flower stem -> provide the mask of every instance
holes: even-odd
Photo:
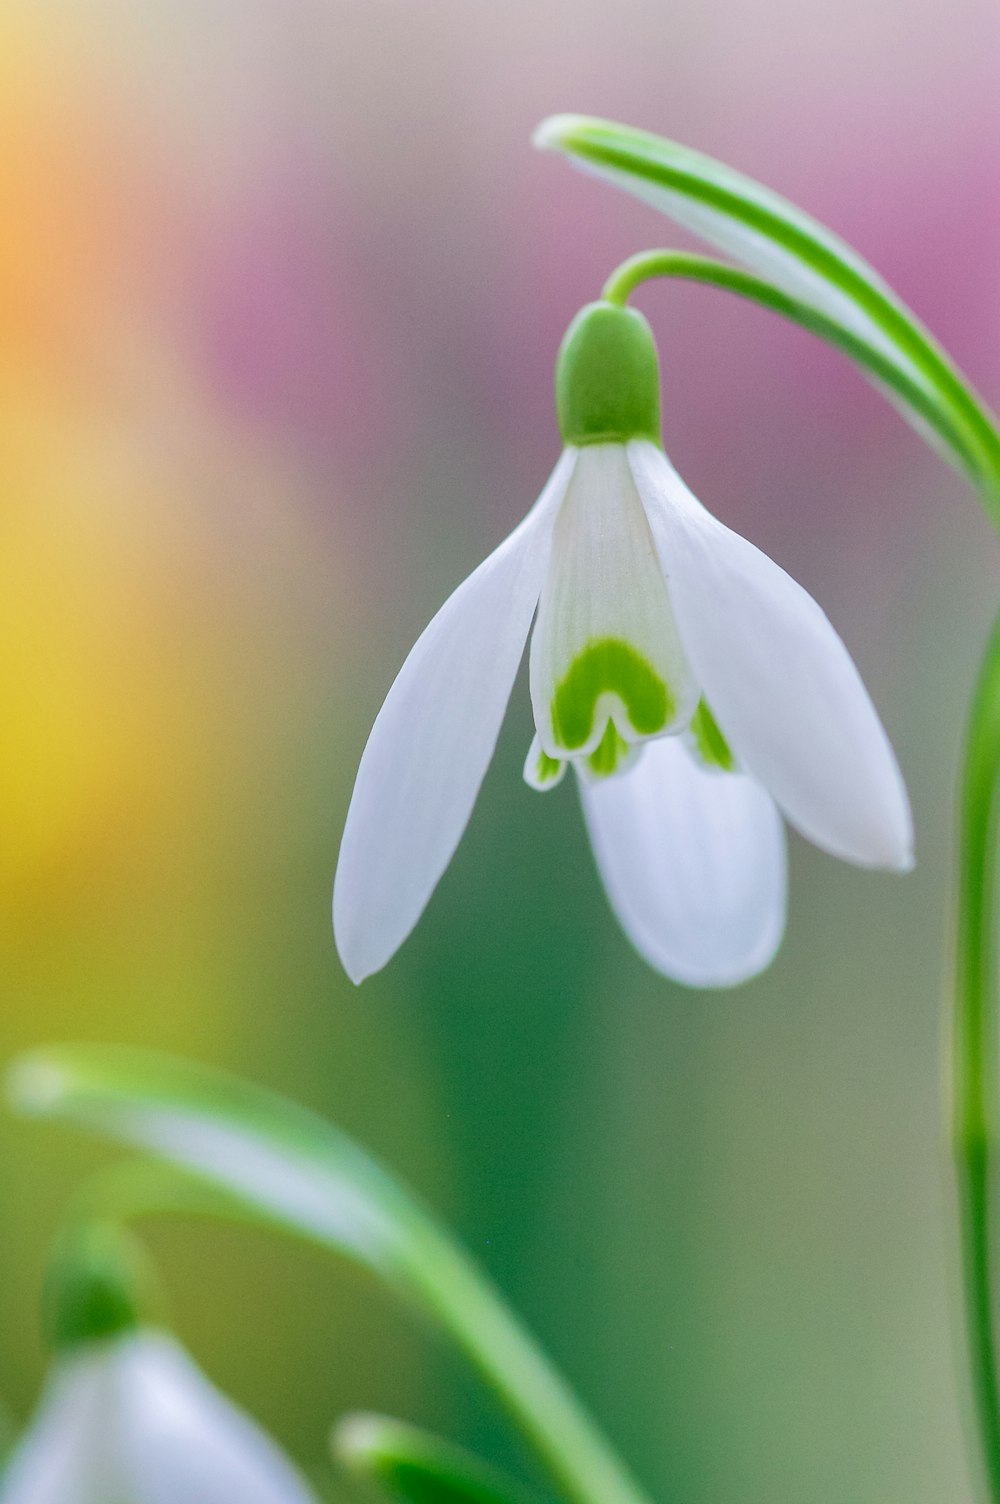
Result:
[[[980,672],[967,729],[961,797],[953,1064],[953,1146],[957,1173],[965,1317],[975,1416],[991,1500],[1000,1502],[1000,1369],[998,1365],[993,1253],[996,1230],[994,1198],[998,1120],[997,1065],[997,961],[998,815],[1000,811],[1000,621],[998,617]]]
[[[593,1423],[584,1408],[527,1330],[508,1308],[490,1282],[454,1242],[427,1223],[414,1278],[428,1304],[457,1336],[467,1355],[493,1387],[545,1463],[566,1497],[584,1504],[650,1504],[647,1497]]]

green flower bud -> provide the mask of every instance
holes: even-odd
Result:
[[[146,1254],[130,1235],[108,1223],[87,1223],[68,1232],[57,1247],[47,1274],[45,1290],[46,1332],[53,1350],[60,1351],[109,1338],[141,1325],[156,1284]]]
[[[627,441],[641,437],[660,445],[660,403],[658,355],[649,323],[638,311],[604,302],[587,304],[573,320],[561,344],[556,367],[556,402],[559,425],[565,443],[579,446]]]

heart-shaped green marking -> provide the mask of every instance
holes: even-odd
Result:
[[[644,657],[625,640],[610,637],[591,641],[575,659],[554,694],[551,707],[553,737],[557,746],[570,752],[581,748],[593,734],[598,699],[604,694],[613,693],[622,702],[635,733],[641,736],[649,736],[665,729],[676,710],[675,700],[664,682]]]

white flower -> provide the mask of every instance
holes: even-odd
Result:
[[[316,1504],[315,1496],[286,1459],[253,1422],[223,1397],[172,1339],[152,1329],[138,1327],[103,1340],[79,1344],[58,1358],[34,1423],[14,1453],[0,1484],[0,1504],[235,1504]]]
[[[524,774],[536,789],[555,785],[571,762],[576,770],[595,856],[616,915],[635,946],[658,970],[694,986],[733,985],[768,965],[784,932],[786,883],[784,833],[778,810],[816,846],[858,865],[903,870],[912,865],[912,827],[906,792],[892,749],[852,659],[817,603],[772,560],[705,511],[660,449],[656,355],[648,327],[636,312],[599,304],[586,308],[571,327],[560,356],[557,398],[566,447],[537,504],[514,532],[451,596],[418,640],[386,698],[362,758],[344,833],[334,892],[334,929],[345,969],[356,982],[382,967],[411,931],[458,844],[492,754],[536,608],[530,651],[530,686],[536,733]]]

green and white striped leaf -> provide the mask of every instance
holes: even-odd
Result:
[[[563,151],[577,164],[641,199],[719,250],[798,308],[818,316],[813,331],[823,335],[825,325],[840,332],[836,342],[860,363],[934,447],[969,475],[977,487],[995,492],[1000,449],[996,429],[979,398],[927,330],[870,265],[842,239],[788,201],[748,177],[711,158],[672,141],[611,122],[580,116],[562,115],[545,120],[534,135],[537,146]]]

